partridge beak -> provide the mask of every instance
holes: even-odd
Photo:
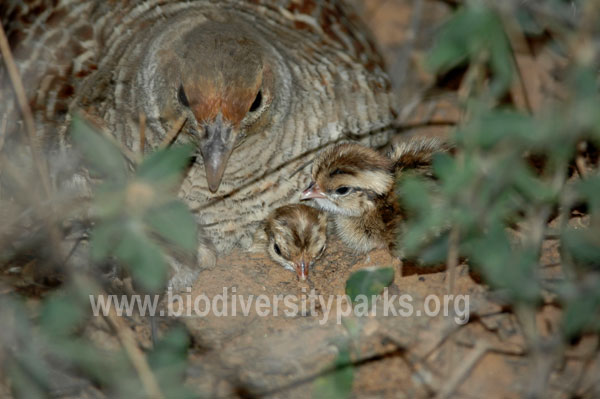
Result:
[[[226,123],[225,124],[219,116],[213,123],[205,125],[205,132],[204,139],[200,144],[200,149],[204,163],[206,177],[209,189],[213,193],[217,192],[220,185],[229,159],[234,148],[236,135],[230,125]]]
[[[302,192],[300,200],[304,200],[320,198],[326,198],[325,194],[323,192],[317,183],[313,182],[311,182],[309,186]]]
[[[309,264],[305,259],[303,255],[301,259],[299,262],[295,262],[295,265],[298,278],[302,281],[306,281],[308,277]]]

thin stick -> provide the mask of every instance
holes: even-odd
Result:
[[[1,151],[4,145],[5,139],[7,133],[8,115],[4,114],[2,119],[2,123],[0,129],[0,151]]]
[[[459,255],[459,231],[457,226],[453,226],[450,232],[449,239],[449,247],[448,251],[446,265],[447,263],[447,293],[451,295],[453,294],[455,289],[456,271],[458,265]]]
[[[171,129],[161,143],[159,148],[162,149],[168,147],[178,134],[186,121],[187,118],[185,116],[181,116],[175,123]]]
[[[435,344],[430,346],[432,347],[421,357],[425,360],[432,356],[435,352],[451,338],[454,333],[458,331],[460,326],[454,323],[449,323],[451,324],[445,327],[443,332],[436,338],[437,342],[433,343]]]
[[[458,258],[459,252],[458,248],[459,244],[459,231],[457,226],[453,226],[451,229],[449,239],[449,247],[447,257],[447,293],[453,296],[455,288],[456,272],[458,264]],[[447,375],[449,376],[454,368],[454,363],[455,353],[453,339],[451,339],[448,348],[448,352]],[[455,316],[452,313],[451,316]]]
[[[488,344],[488,352],[493,353],[499,354],[508,356],[524,357],[527,353],[526,349],[518,346],[514,344],[509,344],[503,343],[501,347],[501,345]],[[475,348],[476,345],[470,341],[456,341],[457,345],[469,348]]]
[[[437,399],[445,399],[450,397],[455,391],[465,378],[472,370],[487,352],[489,348],[488,344],[483,341],[479,341],[471,352],[461,363],[461,365],[454,373],[444,384],[442,388],[435,397]]]
[[[50,197],[51,191],[51,187],[46,164],[43,161],[41,149],[35,131],[35,127],[33,115],[28,103],[23,84],[12,54],[4,29],[0,23],[0,51],[3,57],[17,100],[20,109],[23,117],[34,160],[46,195]]]
[[[521,91],[526,108],[529,114],[531,114],[534,112],[530,97],[527,88],[521,66],[519,63],[518,58],[516,54],[513,46],[512,46],[511,56],[513,60],[513,64],[514,64],[518,79],[519,87]]]
[[[139,117],[140,132],[138,133],[140,134],[139,149],[140,156],[142,157],[144,156],[144,152],[146,139],[145,133],[146,127],[146,120],[147,122],[146,114],[142,112],[140,112]]]
[[[509,43],[511,56],[517,76],[518,85],[522,95],[525,107],[530,115],[534,111],[529,94],[521,66],[519,63],[517,55],[517,50],[529,50],[529,46],[523,33],[513,15],[508,12],[502,7],[495,7],[499,10],[499,14],[505,30],[509,38]]]
[[[40,178],[44,192],[46,197],[52,197],[52,192],[48,169],[40,147],[40,143],[36,136],[33,114],[27,100],[22,80],[15,62],[2,24],[0,24],[0,52],[6,66],[24,122],[34,163]],[[43,213],[40,207],[41,198],[37,198],[40,195],[34,190],[38,204],[35,204],[36,210],[40,218],[47,227],[52,245],[53,250],[60,255],[60,233],[57,228],[53,212]],[[7,132],[5,130],[7,121],[3,120],[3,127],[2,142]]]
[[[391,67],[391,76],[393,77],[393,81],[395,94],[399,97],[401,94],[400,90],[403,86],[406,79],[407,71],[409,70],[410,56],[413,52],[414,45],[419,36],[419,31],[423,18],[423,0],[413,0],[411,19],[409,29],[406,36],[407,38],[401,49],[395,53],[395,59]]]
[[[164,398],[159,386],[148,364],[144,355],[138,347],[134,336],[127,326],[123,325],[123,320],[118,317],[112,306],[106,319],[116,333],[128,357],[131,361],[139,376],[143,387],[148,397],[155,399]]]
[[[575,163],[576,169],[581,178],[585,178],[587,175],[586,167],[584,158],[580,155],[576,155]]]

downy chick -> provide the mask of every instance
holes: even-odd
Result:
[[[396,178],[402,173],[413,171],[420,174],[430,174],[430,168],[433,155],[448,149],[438,141],[433,139],[407,141],[394,148],[388,157],[375,150],[358,144],[340,144],[325,150],[314,161],[312,172],[312,181],[307,189],[302,192],[301,200],[313,199],[320,208],[332,214],[337,234],[344,243],[361,254],[377,248],[385,248],[397,254],[396,245],[401,222],[406,219],[406,212],[401,206],[396,195],[395,184]]]
[[[295,271],[300,280],[306,280],[314,262],[320,258],[326,247],[327,215],[314,208],[301,204],[291,204],[277,208],[269,215],[264,224],[264,229],[260,231],[260,240],[266,247],[267,252],[273,260],[288,270]]]

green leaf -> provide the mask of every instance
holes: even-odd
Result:
[[[18,398],[39,399],[52,397],[48,393],[50,390],[49,379],[47,375],[32,374],[31,366],[33,362],[40,364],[35,368],[39,369],[43,362],[36,358],[23,363],[22,355],[17,357],[16,361],[13,360],[9,363],[8,359],[4,359],[8,364],[6,365],[8,378],[11,383],[10,387],[13,397]]]
[[[69,291],[65,292],[59,292],[45,301],[42,310],[41,324],[44,332],[54,339],[65,339],[74,333],[84,320],[86,313],[81,303],[74,300],[74,295],[70,295]]]
[[[436,265],[442,263],[446,261],[449,244],[449,235],[446,231],[446,233],[436,236],[426,242],[423,247],[419,252],[419,260],[421,264],[428,265]]]
[[[124,222],[120,220],[110,220],[98,223],[92,230],[90,239],[91,255],[92,260],[96,262],[102,261],[111,255],[114,248],[120,239],[124,225]]]
[[[120,181],[125,180],[128,172],[125,161],[119,148],[104,137],[79,115],[75,114],[70,126],[70,135],[73,139],[75,145],[82,153],[84,160],[91,169],[103,177]]]
[[[188,398],[198,397],[193,392],[183,385],[187,366],[187,357],[190,340],[185,328],[179,326],[172,329],[159,341],[154,349],[149,355],[148,360],[163,392],[167,397]]]
[[[436,36],[436,42],[432,48],[426,60],[427,67],[434,72],[446,71],[464,62],[469,57],[469,47],[468,45],[471,40],[468,35],[467,28],[472,28],[475,21],[471,22],[471,15],[466,7],[462,7],[444,24]]]
[[[493,149],[500,143],[505,143],[512,142],[513,145],[522,141],[524,143],[531,142],[535,135],[536,129],[535,120],[531,117],[525,114],[509,109],[503,108],[490,111],[485,111],[477,115],[463,127],[458,130],[456,134],[456,139],[458,143],[463,143],[470,147],[481,148],[485,150]]]
[[[197,225],[194,217],[185,204],[176,200],[168,203],[158,208],[154,208],[147,213],[145,217],[145,222],[157,233],[166,240],[193,254],[197,247]]]
[[[431,195],[430,185],[429,185],[421,178],[414,176],[409,176],[398,181],[398,196],[402,205],[411,213],[417,216],[423,215],[428,213],[432,207],[432,204],[430,199]]]
[[[10,387],[12,395],[16,398],[46,398],[50,389],[50,379],[48,373],[48,362],[39,356],[46,350],[42,346],[37,332],[30,321],[31,315],[21,299],[10,295],[4,295],[0,304],[0,320],[2,320],[2,340],[6,347],[2,348],[3,357],[1,366],[5,371],[6,375],[11,383]],[[18,343],[22,341],[23,345],[13,346]]]
[[[514,303],[522,302],[529,303],[535,303],[539,300],[541,289],[535,272],[538,267],[538,254],[536,249],[512,245],[502,225],[494,225],[490,231],[474,237],[463,245],[474,266],[483,273],[484,278],[491,287],[503,290]]]
[[[497,96],[502,94],[510,85],[513,73],[511,49],[499,17],[491,10],[479,4],[470,4],[460,8],[441,29],[437,36],[437,41],[430,52],[426,61],[428,68],[436,73],[445,72],[469,60],[473,61],[482,54],[486,56],[493,74],[491,90],[493,95]]]
[[[570,228],[562,232],[561,241],[563,250],[570,254],[573,259],[578,266],[587,269],[600,269],[600,237],[595,229],[578,229]]]
[[[349,352],[347,349],[342,349],[338,355],[333,365],[335,370],[318,378],[313,385],[313,398],[342,399],[349,398],[351,394],[354,375]]]
[[[563,332],[566,337],[570,339],[582,333],[590,331],[597,326],[600,318],[600,295],[597,294],[597,287],[595,292],[583,292],[575,298],[573,298],[567,302],[563,316]]]
[[[172,329],[164,336],[160,340],[152,352],[149,356],[149,362],[152,368],[156,370],[174,365],[178,365],[185,364],[190,340],[189,336],[185,329],[181,326]],[[184,369],[180,371],[185,371],[185,367]]]
[[[192,145],[185,145],[183,146],[172,146],[155,152],[146,158],[139,167],[136,173],[137,177],[148,182],[161,184],[165,183],[176,182],[178,177],[189,163],[194,149]]]
[[[527,36],[541,36],[544,32],[544,28],[536,19],[528,9],[517,7],[514,12],[520,27]]]
[[[93,200],[93,211],[95,216],[100,219],[105,219],[115,217],[121,215],[125,209],[127,181],[122,181],[117,184],[113,184],[112,180],[98,185],[95,190]]]
[[[131,223],[126,225],[121,236],[121,240],[115,250],[114,255],[121,261],[122,261],[131,273],[135,285],[144,291],[150,293],[163,291],[167,276],[167,267],[160,248],[149,239],[145,234],[142,227],[136,223]]]
[[[491,91],[493,95],[500,96],[510,87],[513,77],[512,50],[503,29],[502,23],[496,18],[491,21],[493,24],[493,30],[491,30],[489,41],[490,63],[494,79],[492,80]]]
[[[575,186],[578,193],[583,198],[589,203],[593,213],[600,212],[600,176],[596,174],[589,177],[585,179],[578,181]]]
[[[121,388],[120,387],[130,381],[136,379],[136,375],[130,364],[129,360],[123,351],[108,351],[104,349],[97,348],[87,339],[76,336],[68,338],[57,343],[53,348],[55,356],[76,365],[77,369],[93,378],[103,385]]]
[[[433,160],[432,166],[434,171],[434,174],[444,180],[448,179],[456,173],[456,161],[450,154],[446,153],[439,153],[434,155]]]
[[[343,318],[342,319],[342,325],[344,326],[351,338],[358,338],[360,334],[361,326],[357,318],[345,317]]]
[[[349,296],[353,303],[355,303],[359,295],[365,295],[370,302],[372,296],[378,295],[394,281],[394,269],[391,267],[386,267],[384,268],[375,268],[363,269],[353,273],[347,281],[345,292]]]

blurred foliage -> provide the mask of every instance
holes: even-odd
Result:
[[[536,309],[550,293],[564,310],[561,333],[565,342],[588,332],[600,332],[600,177],[595,169],[579,177],[573,161],[582,156],[580,146],[600,149],[600,96],[598,89],[597,14],[585,11],[590,2],[567,0],[513,1],[499,2],[471,0],[450,2],[458,5],[454,14],[440,30],[426,63],[437,77],[463,71],[460,93],[464,117],[452,135],[456,148],[454,156],[439,154],[434,160],[435,183],[413,175],[400,180],[398,191],[411,216],[399,240],[406,255],[427,263],[446,262],[450,245],[449,230],[458,234],[458,253],[509,306]],[[168,278],[167,257],[195,257],[197,230],[193,216],[174,194],[193,149],[185,146],[160,149],[140,161],[129,159],[115,142],[103,135],[80,117],[74,115],[70,135],[95,184],[91,204],[89,248],[92,263],[116,263],[131,275],[137,286],[147,292],[161,292]],[[46,294],[36,306],[15,293],[2,295],[1,308],[0,361],[15,398],[78,396],[92,392],[111,397],[142,397],[146,389],[130,355],[120,346],[108,349],[89,337],[87,329],[92,320],[89,296],[104,293],[101,281],[82,270],[68,269],[61,289]],[[564,99],[548,101],[544,108],[534,113],[512,106],[510,91],[520,77],[511,40],[515,35],[537,40],[568,60],[562,79]],[[174,327],[144,356],[164,397],[191,398],[198,395],[184,385],[189,339],[184,329]],[[330,368],[314,382],[312,394],[317,398],[349,398],[354,377],[350,342],[344,342]],[[357,271],[347,282],[346,292],[353,301],[360,295],[378,295],[394,279],[393,268]],[[547,234],[559,239],[563,276],[550,284],[542,275],[542,245]],[[18,180],[12,175],[10,190],[16,198],[27,198],[30,194]],[[351,338],[359,336],[359,323],[348,317],[343,320]],[[573,208],[586,212],[582,227],[569,223]],[[34,246],[50,235],[45,226],[34,234]],[[3,265],[17,253],[0,253]],[[73,387],[71,391],[57,391],[57,387]],[[44,213],[24,212],[28,218]]]
[[[348,348],[342,348],[331,367],[333,371],[328,371],[323,375],[317,378],[313,385],[313,398],[341,399],[349,397],[351,393],[354,376],[354,371],[351,363],[350,352]]]
[[[347,281],[345,291],[353,304],[366,298],[369,308],[372,304],[372,298],[382,293],[384,289],[390,285],[394,279],[394,270],[392,267],[363,269],[352,274]]]
[[[544,26],[531,10],[524,7],[507,11],[489,7],[490,3],[474,1],[459,7],[452,18],[440,29],[437,42],[429,54],[428,65],[435,74],[444,74],[455,68],[466,68],[465,80],[473,68],[483,68],[485,79],[469,83],[464,103],[465,122],[456,127],[452,140],[456,147],[455,155],[439,154],[433,161],[436,185],[418,176],[399,180],[400,199],[412,216],[401,236],[401,245],[409,257],[416,257],[427,263],[445,262],[448,252],[448,231],[455,230],[459,235],[458,252],[509,305],[535,307],[542,303],[544,292],[555,294],[565,310],[562,331],[566,339],[587,332],[598,332],[600,325],[600,217],[599,209],[600,183],[597,169],[574,173],[577,156],[582,159],[581,146],[594,150],[600,146],[600,96],[598,90],[598,56],[572,57],[565,74],[564,100],[547,101],[544,108],[534,113],[511,106],[506,100],[511,84],[517,80],[513,53],[505,31],[507,18],[516,18],[522,34],[536,36],[557,26]],[[542,276],[542,245],[547,235],[557,235],[560,240],[561,259],[564,275],[557,284],[549,284]],[[592,50],[579,48],[572,38],[594,33],[569,31],[570,36],[549,45],[578,53]],[[585,226],[572,227],[569,222],[572,208],[586,209]]]
[[[562,324],[558,340],[546,339],[545,350],[561,353],[561,346],[586,333],[600,333],[600,181],[594,153],[600,146],[600,99],[598,76],[600,64],[597,18],[600,10],[590,2],[559,1],[519,2],[459,1],[453,16],[438,30],[437,39],[426,60],[426,66],[442,81],[445,76],[461,76],[458,94],[463,118],[452,134],[453,154],[437,154],[433,161],[434,179],[416,175],[399,176],[397,191],[402,205],[410,215],[399,236],[399,245],[406,258],[433,265],[447,263],[450,246],[455,244],[459,259],[465,260],[473,272],[480,275],[493,293],[519,316],[530,317],[549,297],[563,309]],[[567,60],[555,77],[562,90],[561,98],[544,98],[543,107],[534,111],[514,104],[512,89],[528,77],[517,69],[513,37],[534,41],[538,52],[542,42],[558,58],[563,57]],[[559,240],[561,273],[551,280],[542,270],[551,261],[543,258],[546,237]],[[525,331],[528,344],[535,348],[543,340],[537,332]],[[593,164],[582,171],[576,160]],[[458,243],[450,243],[451,231],[458,235]],[[573,210],[578,210],[577,221],[573,220]],[[357,285],[352,278],[347,283]]]
[[[193,150],[191,146],[178,146],[156,151],[141,162],[131,177],[122,154],[116,146],[103,137],[76,115],[71,126],[71,136],[74,142],[81,150],[88,166],[102,178],[102,182],[96,188],[92,206],[97,220],[91,238],[91,250],[92,260],[98,262],[113,256],[129,269],[133,278],[142,289],[151,292],[162,292],[167,278],[167,266],[162,252],[166,250],[155,236],[192,256],[196,248],[197,227],[192,214],[184,204],[174,197],[184,168],[188,163]]]
[[[512,64],[506,61],[511,57],[511,50],[500,19],[496,13],[478,2],[466,7],[461,7],[439,32],[437,42],[429,55],[428,62],[430,68],[438,72],[444,72],[466,62],[476,63],[481,62],[487,63],[493,76],[490,86],[490,95],[500,95],[511,83],[513,71]]]
[[[160,293],[164,290],[169,276],[166,256],[186,256],[192,260],[196,250],[197,226],[188,208],[175,197],[184,168],[189,164],[192,148],[188,146],[175,146],[155,151],[137,163],[127,159],[117,144],[94,128],[80,116],[74,115],[70,131],[74,145],[94,182],[90,211],[92,227],[89,242],[89,258],[85,262],[97,265],[115,262],[131,276],[135,287],[143,292]],[[112,397],[139,397],[141,392],[147,393],[130,354],[124,349],[107,350],[85,333],[87,327],[92,321],[90,298],[107,293],[96,276],[76,267],[62,271],[68,274],[61,288],[45,296],[38,308],[32,309],[15,295],[0,305],[0,315],[5,333],[0,341],[0,347],[7,362],[6,372],[11,381],[12,394],[16,397],[39,398],[55,396],[57,387],[81,382],[70,380],[69,374],[76,370],[93,384],[84,388],[90,390],[98,388]],[[164,397],[190,398],[198,396],[183,384],[187,365],[187,351],[189,340],[185,329],[175,328],[167,332],[147,355],[147,362]]]
[[[324,398],[341,399],[350,397],[354,378],[354,368],[351,357],[360,350],[352,344],[360,335],[362,323],[356,318],[352,316],[340,319],[348,335],[333,343],[338,347],[338,353],[328,370],[324,370],[324,374],[317,378],[313,384],[313,398]],[[392,284],[395,274],[394,268],[390,267],[362,269],[353,273],[346,282],[345,292],[355,311],[357,315],[365,315],[374,304],[372,300],[382,293],[385,288]],[[360,314],[358,310],[361,306]]]

